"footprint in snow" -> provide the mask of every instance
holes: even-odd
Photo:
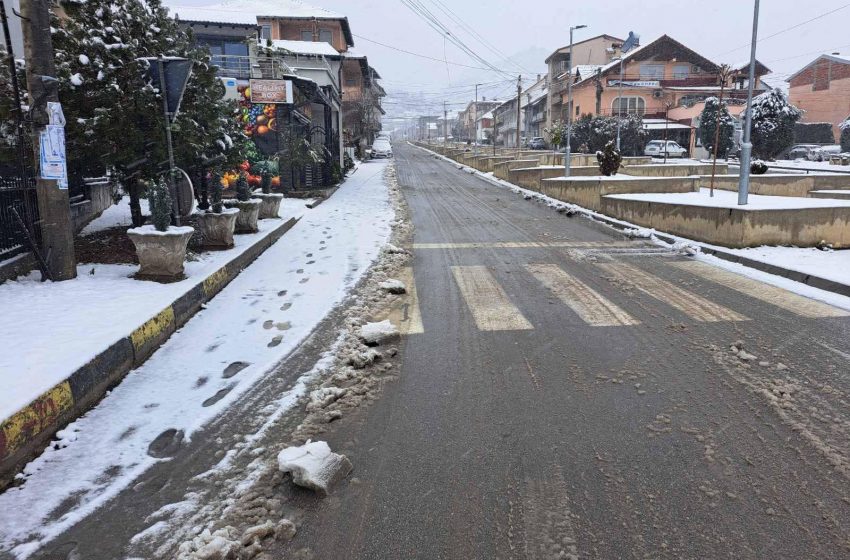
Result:
[[[250,365],[249,363],[240,361],[236,361],[228,365],[224,370],[221,376],[226,379],[230,378],[234,376],[246,368]]]
[[[232,390],[235,384],[224,388],[220,390],[211,397],[205,400],[202,404],[203,407],[207,407],[211,406],[219,401],[223,398]]]
[[[285,322],[280,322],[275,324],[275,328],[278,330],[283,331],[291,329],[291,322],[287,321]]]
[[[285,303],[280,309],[281,311],[285,311],[291,308],[292,307],[292,303]]]
[[[266,320],[263,324],[263,328],[268,330],[272,328],[274,325],[274,321],[270,320]]]
[[[281,297],[285,296],[287,294],[287,290],[282,290],[278,292],[278,296]]]
[[[199,388],[204,386],[208,381],[208,377],[204,376],[202,376],[196,380],[195,387],[195,388]]]
[[[304,273],[304,269],[299,269],[295,272],[298,274],[302,274]]]
[[[302,278],[299,282],[301,284],[303,284],[309,281],[309,277],[304,277],[306,278]]]
[[[165,458],[173,456],[178,450],[183,440],[184,434],[183,430],[177,430],[172,428],[164,431],[155,438],[148,447],[148,455],[155,458]]]
[[[277,346],[281,343],[283,339],[283,335],[277,335],[268,343],[267,347],[272,348]]]
[[[316,261],[315,260],[311,260],[306,263],[308,265],[315,264]]]

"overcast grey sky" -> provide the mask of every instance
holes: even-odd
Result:
[[[527,74],[546,70],[542,61],[549,52],[568,43],[569,25],[586,24],[588,28],[577,32],[576,40],[604,33],[625,37],[631,29],[640,35],[644,43],[666,33],[715,62],[740,62],[748,59],[754,0],[585,0],[581,2],[561,0],[420,0],[461,39],[478,54],[493,64],[517,74],[520,70],[507,63],[443,11],[447,8],[500,52],[510,56],[523,52],[521,65]],[[447,88],[454,98],[469,93],[460,87],[475,82],[492,82],[506,79],[491,71],[476,71],[420,58],[364,40],[369,39],[431,57],[474,66],[480,65],[442,37],[399,0],[307,0],[311,4],[348,15],[354,35],[356,49],[368,55],[373,66],[378,69],[389,92],[409,91],[437,97]],[[822,52],[850,53],[850,35],[847,31],[850,20],[850,3],[846,0],[819,0],[813,3],[794,0],[761,0],[759,57],[776,74],[767,82],[779,86],[787,76]],[[836,9],[834,13],[773,37],[768,36]],[[184,0],[186,4],[199,5],[214,3],[221,0]],[[511,86],[506,82],[495,85],[508,92]]]

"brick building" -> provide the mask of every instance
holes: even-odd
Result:
[[[822,55],[785,80],[790,83],[789,98],[791,103],[805,111],[802,122],[828,122],[832,124],[836,140],[840,137],[839,124],[850,116],[850,56],[843,56],[836,53]]]

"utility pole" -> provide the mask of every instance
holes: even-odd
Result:
[[[447,146],[448,127],[447,112],[446,103],[444,100],[444,148],[448,147]]]
[[[517,159],[519,159],[520,145],[521,134],[520,123],[521,119],[520,114],[521,97],[522,85],[522,79],[520,74],[517,81],[516,116],[516,151]]]
[[[573,41],[573,34],[576,29],[581,29],[586,27],[586,25],[581,25],[570,27],[570,40],[567,78],[568,82],[567,127],[567,131],[565,153],[565,177],[570,178],[571,156],[571,139],[572,117],[572,80],[573,82],[572,69]]]
[[[475,101],[473,109],[473,150],[474,156],[477,156],[477,145],[478,137],[477,139],[478,121],[477,115],[478,103],[478,88],[479,84],[475,84]]]
[[[42,134],[49,123],[48,102],[59,102],[58,91],[50,27],[51,2],[47,0],[21,0],[21,14],[27,82],[30,101],[31,132],[36,174],[36,188],[41,225],[41,244],[51,281],[68,280],[76,277],[76,266],[74,250],[74,237],[67,186],[60,187],[57,180],[42,178],[40,151]]]
[[[738,199],[738,205],[746,205],[748,201],[748,194],[750,175],[750,168],[752,148],[751,137],[752,115],[752,104],[755,76],[756,49],[758,37],[759,0],[755,0],[751,49],[751,55],[748,78],[749,80],[745,123],[744,127],[740,163],[740,173]]]

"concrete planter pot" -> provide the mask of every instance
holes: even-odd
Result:
[[[251,196],[262,201],[259,213],[259,219],[279,219],[279,213],[281,201],[283,198],[283,194],[277,193],[267,193],[255,192]]]
[[[187,226],[179,227],[170,227],[164,232],[159,231],[152,225],[146,225],[141,227],[129,229],[127,233],[134,244],[140,264],[140,268],[135,277],[139,279],[163,282],[174,282],[183,278],[185,256],[188,243],[194,231],[192,227]]]
[[[247,201],[241,201],[233,199],[233,200],[224,201],[224,205],[229,208],[236,208],[240,211],[236,218],[235,233],[254,233],[258,232],[258,221],[259,213],[262,201],[258,199],[251,199]]]
[[[212,249],[227,249],[234,246],[234,242],[233,237],[237,218],[240,213],[239,208],[226,208],[220,213],[207,212],[198,215],[198,223],[203,240],[204,247]]]

